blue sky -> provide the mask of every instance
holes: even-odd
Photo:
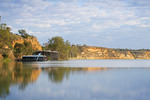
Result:
[[[41,44],[47,42],[50,37],[56,36],[60,36],[74,44],[87,44],[87,45],[104,47],[113,48],[128,48],[137,49],[141,48],[150,49],[150,0],[0,0],[0,16],[2,16],[1,23],[5,23],[12,28],[12,32],[18,33],[18,29],[24,29],[30,34],[36,36]]]

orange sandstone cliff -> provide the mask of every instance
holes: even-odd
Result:
[[[4,59],[3,58],[3,56],[1,56],[5,53],[3,52],[7,52],[8,56],[8,58],[12,59],[16,59],[14,55],[13,49],[12,49],[13,47],[14,49],[15,44],[18,43],[22,44],[26,41],[31,43],[34,50],[42,50],[42,48],[36,37],[32,36],[27,37],[29,38],[24,38],[18,35],[13,34],[12,36],[13,38],[11,40],[10,45],[11,43],[12,48],[11,48],[10,49],[8,45],[4,44],[2,49],[0,49],[0,60]]]
[[[82,51],[80,53],[76,58],[69,58],[72,59],[150,59],[150,51],[136,51],[132,52],[128,51],[118,51],[114,49],[105,48],[101,47],[97,47],[87,46],[88,47],[84,47]]]
[[[21,43],[21,44],[25,42],[23,41],[27,41],[31,43],[33,47],[34,50],[42,50],[42,48],[36,37],[30,37],[26,38],[25,39],[23,38],[18,38],[12,41],[12,46],[14,47],[16,43]]]

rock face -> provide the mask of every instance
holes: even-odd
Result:
[[[13,60],[16,59],[14,55],[14,50],[13,49],[16,43],[25,44],[23,43],[28,42],[32,44],[32,48],[36,51],[37,50],[42,50],[42,48],[36,37],[32,36],[27,37],[29,38],[24,38],[18,35],[13,35],[15,38],[12,39],[10,43],[12,47],[13,48],[8,47],[8,45],[4,44],[2,49],[0,49],[0,60],[3,60],[4,59],[2,55],[6,53],[8,56],[8,58],[13,59]]]
[[[42,50],[42,48],[36,37],[30,37],[26,39],[22,38],[18,38],[14,40],[13,39],[12,46],[14,47],[16,43],[20,43],[23,44],[25,40],[26,41],[31,42],[32,45],[34,50]]]
[[[134,54],[136,59],[150,59],[150,51],[146,51],[144,52],[132,52],[132,54]]]
[[[42,48],[36,37],[34,37],[26,39],[26,41],[31,42],[32,45],[34,50],[42,50]]]
[[[2,53],[0,53],[0,60],[4,59],[3,58]]]
[[[110,49],[101,47],[96,47],[86,46],[88,47],[84,47],[84,48],[80,54],[75,58],[70,58],[73,59],[150,59],[150,52],[141,52],[141,53],[126,51],[118,51],[114,49]]]
[[[16,43],[17,43],[23,44],[24,43],[24,39],[22,38],[18,38],[12,41],[12,46],[14,47]]]

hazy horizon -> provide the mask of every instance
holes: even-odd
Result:
[[[146,49],[150,49],[150,38],[149,40],[150,34],[150,1],[148,0],[90,0],[0,0],[0,9],[1,23],[5,23],[11,27],[13,33],[18,33],[18,29],[25,29],[28,33],[37,37],[40,44],[47,42],[49,38],[56,36],[60,36],[74,44],[86,44],[92,46],[104,47],[111,48],[115,48],[142,49],[142,48]]]

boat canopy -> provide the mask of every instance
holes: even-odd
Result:
[[[24,57],[46,57],[42,55],[24,55],[26,56],[21,56]]]

